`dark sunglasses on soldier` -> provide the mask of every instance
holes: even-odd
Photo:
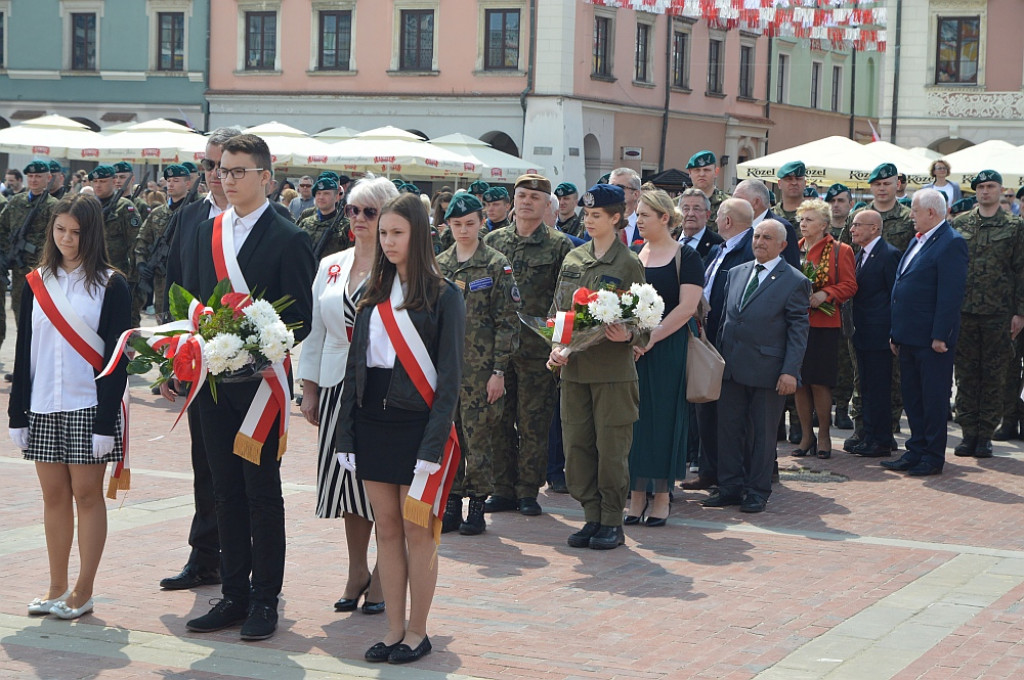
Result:
[[[357,206],[349,204],[345,207],[345,212],[348,217],[356,217],[361,213],[368,219],[372,220],[377,216],[379,211],[376,209],[371,207],[363,208],[362,209]]]

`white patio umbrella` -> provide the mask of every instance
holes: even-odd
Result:
[[[544,168],[538,165],[498,150],[481,140],[459,133],[455,133],[432,139],[430,143],[457,153],[462,156],[476,159],[481,166],[481,177],[488,181],[503,183],[511,183],[522,174],[531,173],[544,174]]]
[[[186,160],[193,160],[203,157],[206,141],[204,136],[187,127],[165,119],[156,119],[132,125],[120,132],[104,137],[100,147],[100,158],[107,161],[121,160],[146,163],[173,163]]]
[[[387,176],[400,175],[407,178],[479,177],[481,173],[478,161],[424,141],[414,134],[389,126],[361,133],[351,139],[333,144],[332,154],[327,161],[328,167],[337,167],[347,172],[371,172]]]
[[[270,148],[274,166],[311,167],[324,167],[332,150],[330,144],[313,138],[303,131],[275,121],[246,129],[245,133],[257,135],[264,139]]]
[[[912,151],[885,141],[877,141],[866,144],[865,148],[875,154],[878,159],[879,163],[888,162],[895,164],[899,172],[908,175],[908,185],[914,189],[933,181],[928,172],[931,160]]]
[[[949,165],[950,169],[949,180],[959,183],[963,186],[969,186],[971,179],[981,171],[987,169],[995,169],[1003,173],[1002,169],[994,166],[994,162],[998,159],[1005,161],[1012,159],[1012,155],[1019,155],[1020,151],[1016,146],[1002,140],[989,140],[942,157]],[[1004,154],[1010,154],[1009,158],[1004,158]],[[1020,168],[1019,164],[1012,167]],[[1008,181],[1005,174],[1004,182]]]
[[[909,148],[908,151],[927,158],[931,161],[941,158],[943,156],[938,152],[926,147],[917,146]]]
[[[854,186],[866,186],[871,172],[881,161],[863,145],[844,137],[832,136],[776,152],[739,164],[737,170],[739,179],[759,179],[776,182],[778,170],[786,163],[792,161],[801,161],[806,165],[806,181],[825,185],[837,182]]]
[[[314,138],[327,143],[332,143],[352,138],[359,134],[359,131],[343,126],[335,127],[313,135]]]
[[[979,172],[986,169],[995,170],[1001,174],[1004,188],[1016,189],[1024,184],[1024,146],[1020,147],[1011,146],[1007,148],[998,150],[973,161],[974,165],[971,170],[962,172],[952,172],[951,176],[957,177],[951,181],[959,181],[963,187],[967,188]]]
[[[73,160],[97,159],[99,146],[104,141],[104,137],[78,122],[59,115],[47,115],[27,121],[16,126],[0,130],[0,153],[21,154],[52,158],[67,158]]]

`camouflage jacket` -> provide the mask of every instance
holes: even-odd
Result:
[[[847,219],[846,226],[839,240],[848,244],[852,243],[850,232],[850,227],[856,214],[862,210],[869,209],[878,211],[883,220],[882,236],[886,241],[902,252],[905,252],[916,231],[912,221],[909,208],[897,202],[892,209],[886,212],[879,211],[874,207],[873,201],[866,206],[851,212]]]
[[[175,212],[183,205],[181,200],[176,205],[163,204],[158,206],[151,211],[148,217],[144,220],[136,238],[134,248],[134,263],[147,262],[152,257],[154,247],[157,241],[163,235]]]
[[[556,229],[566,234],[579,238],[583,238],[583,234],[585,231],[582,218],[579,213],[574,213],[573,217],[563,223],[559,224],[556,223]]]
[[[144,223],[154,209],[144,200],[140,197],[133,200],[133,201],[139,216],[140,220]]]
[[[710,204],[710,211],[706,228],[714,232],[718,233],[717,220],[718,211],[722,202],[731,197],[727,193],[715,186],[713,193],[709,198]]]
[[[0,213],[0,248],[5,256],[12,258],[11,241],[32,211],[38,200],[44,200],[25,233],[25,248],[22,257],[26,268],[33,268],[38,264],[46,238],[46,232],[52,210],[58,201],[48,194],[35,197],[30,203],[27,190],[11,197]]]
[[[130,199],[121,197],[106,217],[104,227],[105,238],[111,265],[125,274],[129,281],[137,281],[137,275],[135,268],[135,248],[141,226],[141,222],[138,212]],[[101,201],[105,211],[113,196]]]
[[[354,237],[351,232],[349,220],[341,215],[336,225],[332,227],[335,223],[335,219],[340,216],[334,212],[325,219],[321,219],[320,213],[314,208],[313,213],[305,218],[301,218],[296,225],[309,234],[317,260],[321,260],[327,256],[345,250],[353,245]],[[327,236],[327,230],[334,231]]]
[[[796,210],[790,211],[784,209],[781,201],[770,208],[771,212],[777,216],[781,217],[789,222],[795,229],[799,230]]]
[[[519,237],[514,223],[503,228],[493,231],[485,237],[484,243],[504,255],[511,264],[515,280],[512,299],[521,300],[523,313],[537,317],[546,316],[551,306],[561,263],[573,246],[567,236],[542,223],[529,237]],[[533,332],[521,334],[518,355],[533,358],[547,357],[550,353],[550,348],[543,338]]]
[[[510,263],[501,253],[481,243],[471,258],[464,262],[458,262],[455,245],[444,251],[436,258],[442,273],[462,291],[466,304],[466,330],[464,348],[463,376],[460,397],[463,406],[472,408],[486,406],[486,384],[495,370],[506,370],[510,356],[519,346],[520,324],[517,313],[521,305],[515,293],[516,284]]]
[[[993,217],[984,218],[976,207],[970,211],[956,217],[953,221],[953,226],[966,241],[969,255],[965,295],[961,310],[965,313],[985,315],[1024,315],[1024,222],[1019,218],[999,209]]]

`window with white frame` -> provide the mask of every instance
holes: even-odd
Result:
[[[317,70],[349,70],[350,66],[352,43],[352,10],[346,10],[319,11]]]

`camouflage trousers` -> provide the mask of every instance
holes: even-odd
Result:
[[[979,315],[962,313],[960,334],[956,349],[954,365],[957,391],[955,401],[956,421],[961,427],[965,436],[971,435],[990,440],[999,423],[1002,412],[1003,391],[1007,367],[1013,354],[1009,330],[1009,317],[1002,315]]]
[[[504,403],[504,397],[493,404],[486,404],[481,407],[465,407],[460,403],[456,411],[455,423],[460,445],[462,458],[450,494],[462,497],[485,497],[493,493],[494,487],[493,455],[492,457],[493,443],[500,421]]]
[[[16,324],[19,318],[22,292],[26,284],[26,276],[32,270],[28,268],[12,268],[11,273],[11,302]]]
[[[1012,341],[1013,351],[1009,361],[1004,380],[1003,396],[1001,400],[1002,408],[1002,418],[1006,423],[1024,420],[1024,402],[1020,397],[1022,386],[1024,382],[1024,331],[1016,339]]]
[[[494,495],[509,498],[535,498],[545,481],[548,455],[548,435],[556,392],[554,375],[545,367],[545,359],[513,355],[505,372],[505,403],[493,443]]]
[[[139,327],[141,323],[141,315],[142,311],[146,305],[147,295],[143,294],[140,289],[137,281],[130,283],[133,292],[131,322],[133,328]],[[157,313],[158,323],[161,311],[165,309],[164,297],[165,277],[161,274],[154,275],[153,286],[153,306]]]

